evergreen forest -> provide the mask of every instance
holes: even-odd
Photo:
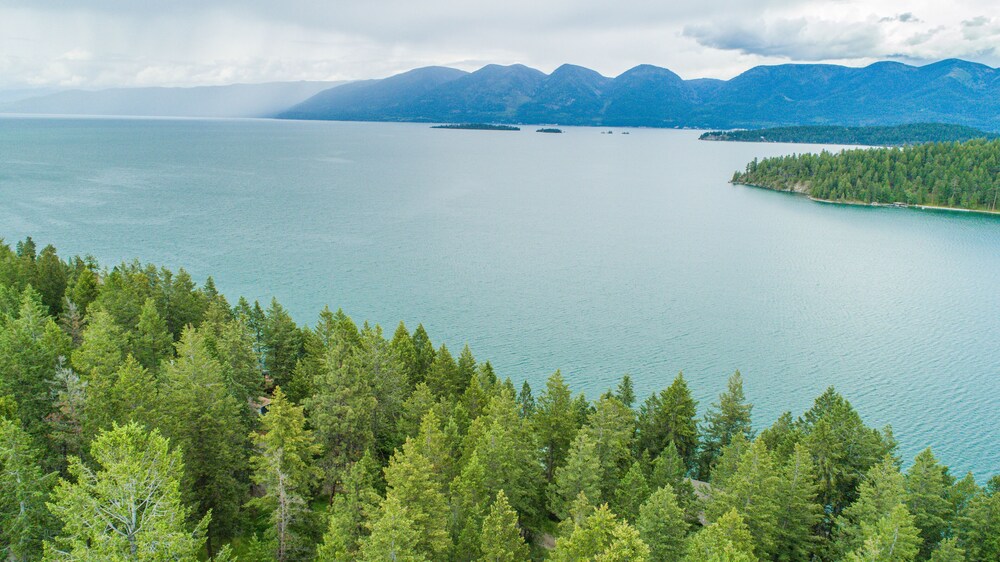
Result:
[[[834,153],[824,151],[819,154],[803,154],[773,157],[750,162],[744,171],[735,173],[731,182],[782,191],[797,191],[822,200],[870,204],[897,204],[946,207],[985,211],[996,211],[1000,195],[1000,140],[972,140],[962,143],[931,143],[895,148],[852,149]]]
[[[456,353],[433,342],[423,327],[399,325],[392,333],[325,308],[311,326],[299,325],[279,303],[228,302],[209,277],[200,287],[188,273],[135,262],[103,267],[90,257],[61,258],[51,245],[39,250],[30,238],[11,246],[0,242],[0,558],[10,561],[310,561],[633,561],[744,562],[758,561],[943,562],[1000,560],[1000,476],[980,483],[970,474],[954,474],[927,449],[913,458],[900,458],[891,429],[869,427],[846,398],[830,387],[803,413],[786,412],[766,428],[754,422],[738,370],[712,404],[698,405],[682,373],[650,396],[637,396],[628,374],[599,397],[574,393],[558,370],[538,389],[502,376],[466,346]],[[988,165],[972,155],[991,155],[995,166],[997,143],[973,143],[759,162],[750,174],[809,164],[816,171],[865,158],[886,163],[889,178],[931,159]]]
[[[962,142],[975,139],[996,139],[997,135],[967,126],[941,123],[915,123],[902,125],[853,127],[835,126],[795,126],[760,129],[743,129],[727,131],[713,131],[702,134],[700,140],[751,142],[770,142],[859,145],[878,146],[896,146],[934,142]]]

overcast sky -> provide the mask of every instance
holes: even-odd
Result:
[[[510,0],[486,2],[467,0],[0,0],[0,88],[45,87],[185,86],[290,80],[338,80],[382,77],[420,66],[443,65],[472,70],[488,63],[522,63],[548,72],[564,62],[578,63],[612,77],[639,63],[668,67],[685,78],[729,78],[755,65],[791,62],[828,62],[858,66],[885,58],[919,64],[953,56],[1000,67],[1000,11],[995,0]]]

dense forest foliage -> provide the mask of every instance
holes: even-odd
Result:
[[[209,279],[199,288],[187,273],[131,262],[103,269],[92,258],[61,259],[51,245],[41,250],[29,238],[12,248],[0,242],[0,551],[5,560],[313,560],[416,561],[425,560],[778,561],[994,561],[1000,559],[1000,478],[978,484],[972,475],[952,475],[928,449],[903,465],[890,429],[870,429],[847,400],[830,388],[797,418],[789,411],[758,433],[737,371],[720,397],[701,413],[682,373],[661,391],[639,400],[628,377],[599,397],[574,394],[558,371],[539,390],[501,378],[466,347],[456,356],[444,345],[435,348],[422,325],[411,331],[401,323],[390,337],[378,325],[356,325],[346,314],[324,309],[313,326],[299,326],[276,300],[266,308],[242,299],[232,307]]]
[[[995,139],[998,135],[966,126],[940,123],[916,123],[890,126],[845,127],[841,126],[798,126],[706,132],[700,136],[700,140],[751,142],[770,142],[861,145],[876,146],[897,146],[935,142],[962,142],[975,139]]]
[[[1000,198],[1000,141],[973,140],[963,143],[934,143],[896,148],[860,149],[847,150],[837,153],[803,154],[768,158],[748,164],[744,172],[735,172],[732,183],[758,186],[776,190],[802,192],[818,199],[848,202],[921,205],[995,211]]]

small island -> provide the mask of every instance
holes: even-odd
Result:
[[[700,136],[700,140],[746,142],[833,144],[875,146],[901,146],[933,142],[962,142],[974,139],[996,139],[999,135],[970,127],[959,125],[936,123],[915,123],[902,125],[886,126],[844,127],[840,126],[797,126],[772,128],[706,132]]]
[[[520,131],[520,128],[515,126],[498,124],[474,123],[464,123],[460,124],[445,124],[432,126],[431,128],[438,129],[471,130],[504,131]]]
[[[541,128],[535,131],[539,133],[560,134],[564,132],[560,129],[556,128]]]
[[[989,141],[980,139],[959,143],[930,143],[899,148],[869,148],[774,157],[750,162],[744,171],[733,174],[732,183],[804,194],[817,201],[846,204],[956,210],[995,213],[1000,202],[1000,140]]]

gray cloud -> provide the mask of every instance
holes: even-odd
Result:
[[[684,35],[694,39],[704,46],[709,47],[771,57],[783,57],[793,60],[814,61],[861,58],[877,56],[882,37],[880,26],[871,22],[844,26],[838,22],[799,18],[775,20],[733,21],[722,24],[686,26],[683,31]]]

